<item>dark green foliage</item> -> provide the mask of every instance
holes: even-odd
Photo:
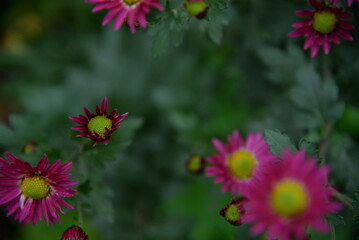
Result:
[[[284,150],[289,149],[293,151],[296,149],[295,147],[289,138],[286,134],[282,133],[278,130],[266,130],[264,131],[265,139],[266,142],[269,146],[270,150],[274,155],[279,156],[281,155]]]
[[[308,140],[304,138],[302,139],[301,139],[298,145],[298,149],[301,150],[305,151],[308,157],[318,157],[318,146],[312,142],[308,141]]]

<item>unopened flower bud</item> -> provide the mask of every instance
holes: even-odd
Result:
[[[88,240],[88,237],[86,233],[79,227],[75,225],[73,226],[72,226],[65,231],[64,232],[61,239],[59,240]]]
[[[188,171],[192,173],[197,174],[203,173],[205,164],[205,161],[203,157],[198,154],[193,154],[187,159],[186,163],[186,167]]]
[[[243,200],[244,199],[236,200],[233,197],[231,201],[231,202],[227,204],[224,208],[219,211],[220,215],[224,217],[226,220],[227,221],[233,225],[238,226],[242,224],[242,218],[245,213],[245,210],[242,204]]]
[[[36,152],[37,144],[33,142],[29,142],[25,144],[22,148],[22,153],[27,154],[33,153]]]
[[[186,0],[184,6],[187,11],[191,16],[195,16],[196,18],[200,19],[204,18],[207,14],[208,9],[208,5],[202,0]]]

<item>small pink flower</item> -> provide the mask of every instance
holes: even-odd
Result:
[[[306,159],[305,152],[292,153],[288,150],[282,154],[281,161],[271,166],[267,169],[266,173],[257,177],[256,181],[253,181],[244,194],[247,200],[244,204],[246,210],[246,214],[243,218],[243,222],[255,224],[251,229],[253,235],[257,235],[264,231],[267,231],[267,239],[276,239],[285,240],[296,239],[301,240],[306,239],[306,228],[311,227],[321,232],[326,232],[328,227],[324,219],[325,216],[341,209],[341,203],[332,201],[332,198],[334,190],[328,186],[327,178],[329,170],[328,166],[322,166],[318,167],[315,159]]]
[[[113,110],[109,115],[108,110],[108,101],[106,96],[103,100],[101,107],[96,106],[96,113],[92,113],[86,108],[83,109],[86,115],[87,116],[81,115],[77,117],[69,117],[69,119],[76,123],[81,124],[70,129],[81,132],[81,133],[75,136],[89,138],[94,140],[93,146],[96,146],[99,142],[103,142],[106,146],[110,138],[114,131],[120,127],[119,123],[129,114],[127,112],[121,115],[117,113],[117,109]]]
[[[140,27],[145,28],[147,24],[146,19],[146,14],[150,11],[150,7],[152,7],[162,11],[163,7],[158,3],[158,0],[85,0],[86,2],[97,5],[91,11],[96,12],[104,9],[108,10],[108,12],[104,19],[102,23],[103,26],[109,23],[113,19],[115,19],[115,23],[114,27],[116,31],[119,29],[126,20],[128,24],[132,33],[135,33],[135,30],[137,23]]]
[[[219,140],[215,139],[212,140],[213,144],[217,150],[219,152],[211,157],[207,157],[206,159],[211,165],[206,168],[206,175],[215,177],[214,183],[218,183],[223,182],[222,191],[223,192],[230,190],[232,194],[236,193],[240,194],[247,185],[252,181],[254,176],[259,174],[277,159],[269,150],[268,146],[264,140],[261,133],[250,133],[245,142],[241,137],[237,131],[235,131],[232,136],[228,135],[228,144],[222,144]]]
[[[32,167],[28,162],[25,162],[6,152],[7,160],[0,158],[0,204],[6,204],[7,216],[14,214],[15,219],[22,223],[28,224],[31,220],[33,224],[41,220],[43,216],[47,224],[51,221],[53,224],[60,222],[57,212],[63,213],[61,206],[71,209],[74,208],[64,201],[62,197],[73,197],[75,190],[68,188],[79,182],[66,179],[72,175],[66,172],[73,166],[71,162],[63,164],[58,160],[48,166],[48,159],[45,154],[36,167]]]
[[[59,240],[88,240],[88,236],[87,236],[86,232],[85,232],[79,227],[74,225],[66,230],[63,234],[61,239]]]
[[[307,17],[311,19],[296,22],[291,26],[297,29],[288,34],[291,37],[297,37],[303,35],[307,38],[304,44],[304,50],[311,48],[311,58],[315,57],[319,51],[320,47],[323,46],[324,52],[326,54],[330,53],[331,43],[338,44],[341,42],[340,37],[349,41],[353,40],[353,38],[347,31],[356,29],[353,25],[343,20],[351,17],[353,15],[349,12],[344,12],[342,8],[328,6],[324,1],[318,2],[315,0],[309,0],[310,4],[316,9],[312,10],[304,10],[296,11],[296,14],[301,17]]]

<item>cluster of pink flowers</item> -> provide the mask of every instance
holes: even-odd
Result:
[[[292,27],[297,29],[287,35],[291,37],[305,36],[307,38],[304,44],[304,50],[311,48],[311,58],[315,57],[318,53],[321,47],[323,47],[324,53],[328,54],[331,48],[331,44],[339,44],[342,38],[349,41],[353,41],[353,37],[347,32],[356,29],[353,25],[344,20],[351,17],[352,13],[344,11],[343,7],[339,7],[339,0],[308,0],[310,4],[314,9],[310,10],[300,10],[295,12],[297,16],[307,18],[307,20],[300,21],[293,24]],[[108,24],[114,18],[114,27],[117,31],[126,21],[132,33],[135,33],[136,26],[144,28],[147,26],[146,15],[150,10],[151,7],[161,11],[165,9],[157,2],[160,0],[84,0],[87,2],[95,5],[92,12],[95,12],[106,9],[108,11],[102,23],[104,25]],[[184,7],[189,14],[200,19],[205,17],[208,10],[208,5],[202,0],[185,0]],[[346,1],[348,7],[353,6],[353,0]]]
[[[28,162],[21,160],[9,153],[6,153],[7,160],[0,157],[0,205],[6,204],[7,216],[14,215],[14,218],[20,222],[26,224],[31,221],[34,225],[43,218],[48,225],[50,221],[52,224],[60,223],[58,213],[64,214],[62,207],[73,209],[73,207],[62,198],[68,198],[73,196],[76,190],[68,187],[75,186],[79,182],[67,179],[72,175],[68,173],[72,165],[72,161],[63,164],[58,160],[49,165],[48,157],[45,154],[34,168]],[[101,142],[106,145],[115,130],[121,126],[119,124],[129,113],[118,114],[116,109],[109,113],[107,97],[102,100],[102,105],[95,107],[96,113],[91,113],[86,107],[84,110],[86,116],[70,117],[70,120],[81,125],[71,128],[81,133],[76,136],[88,138],[94,141],[93,146]],[[61,239],[66,240],[88,240],[87,234],[79,227],[74,226],[65,231]],[[21,151],[25,154],[30,154],[36,152],[36,143],[31,142],[24,145]]]
[[[244,223],[253,223],[251,231],[254,236],[266,231],[267,239],[289,240],[294,238],[300,240],[307,239],[306,229],[310,227],[321,232],[328,232],[328,227],[324,219],[325,216],[341,209],[341,204],[333,200],[334,189],[329,186],[327,178],[329,170],[327,166],[318,166],[315,158],[307,158],[305,151],[292,152],[288,150],[284,150],[281,156],[277,157],[272,154],[261,133],[250,133],[244,141],[236,130],[232,135],[228,135],[228,144],[223,143],[213,138],[213,144],[217,151],[216,155],[205,158],[209,164],[206,168],[206,175],[215,178],[214,183],[223,183],[222,192],[229,191],[233,194],[242,195],[242,200],[234,200],[219,212],[231,223],[237,225]]]
[[[295,13],[300,17],[304,17],[309,19],[294,23],[292,26],[295,30],[288,34],[291,37],[305,36],[307,38],[304,44],[304,50],[311,48],[311,57],[315,57],[318,53],[321,46],[322,46],[325,54],[329,54],[331,47],[331,43],[339,44],[342,38],[349,41],[353,41],[353,37],[346,31],[354,30],[355,28],[353,25],[343,20],[351,17],[352,13],[344,11],[342,7],[337,7],[338,0],[325,1],[309,0],[309,2],[314,9],[310,10],[300,10]],[[348,6],[352,6],[353,0],[347,0]]]

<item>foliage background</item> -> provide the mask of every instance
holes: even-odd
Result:
[[[211,8],[207,19],[199,20],[190,17],[181,9],[176,17],[170,16],[168,20],[132,34],[125,26],[118,32],[113,31],[112,26],[100,27],[104,13],[92,14],[90,5],[80,1],[13,0],[2,3],[0,26],[1,46],[0,63],[0,144],[2,153],[8,151],[34,164],[46,152],[52,161],[59,159],[63,161],[75,160],[74,179],[81,180],[79,197],[84,215],[84,228],[92,239],[110,240],[114,239],[199,240],[264,239],[249,236],[248,226],[234,227],[226,223],[217,213],[230,199],[230,194],[220,194],[220,186],[212,184],[213,179],[188,174],[184,168],[185,159],[194,152],[207,156],[215,152],[210,141],[214,136],[222,140],[236,128],[245,136],[249,131],[262,131],[266,129],[276,129],[287,134],[295,145],[309,149],[315,157],[319,146],[326,146],[325,161],[332,167],[331,182],[341,191],[352,197],[359,182],[358,145],[359,128],[358,105],[359,41],[345,42],[333,48],[328,59],[320,55],[315,59],[309,59],[309,53],[302,50],[303,38],[291,39],[286,36],[295,20],[294,10],[309,8],[309,4],[303,0],[274,0],[208,1]],[[108,147],[100,146],[92,148],[87,141],[78,139],[70,128],[74,125],[67,117],[80,114],[84,106],[92,109],[105,97],[109,98],[110,109],[117,108],[120,113],[131,112],[115,133]],[[58,239],[66,228],[78,222],[77,210],[68,211],[61,217],[62,225],[47,226],[43,223],[24,226],[7,217],[3,207],[0,207],[0,235],[2,240]],[[351,212],[346,209],[333,218],[337,239],[354,239],[358,231]],[[23,155],[20,148],[28,141],[38,142],[38,151],[32,155]],[[312,239],[329,239],[329,235],[312,234]],[[355,15],[350,21],[358,27],[359,17]],[[355,14],[359,13],[358,4],[349,9]],[[83,153],[76,155],[79,145],[85,145]],[[170,1],[170,7],[180,6],[181,2]],[[353,31],[354,39],[358,39],[358,31]],[[154,13],[149,19],[164,15]],[[69,199],[70,204],[76,205],[75,199]]]

